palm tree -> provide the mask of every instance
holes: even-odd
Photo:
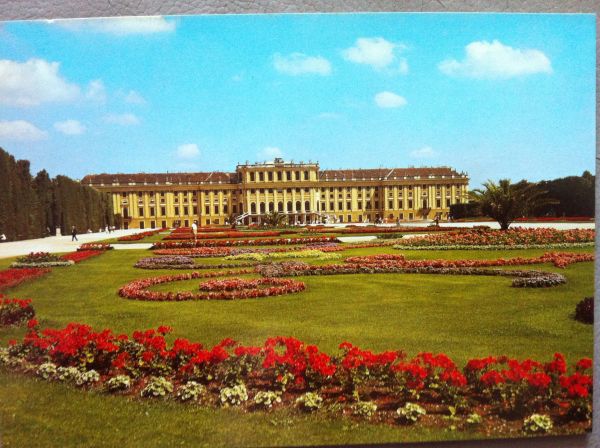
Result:
[[[483,184],[484,189],[475,189],[470,194],[470,198],[478,207],[481,213],[494,219],[499,223],[502,230],[507,230],[512,222],[516,219],[532,213],[535,208],[544,205],[557,202],[544,196],[548,193],[539,189],[536,184],[532,184],[524,181],[512,185],[509,179],[501,179],[497,185],[494,181],[489,180]]]
[[[282,226],[286,218],[286,215],[277,211],[273,211],[264,216],[264,221],[263,221],[267,226],[272,227],[278,227]]]

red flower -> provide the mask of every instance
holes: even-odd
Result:
[[[577,368],[582,370],[591,369],[593,365],[593,363],[591,359],[589,358],[581,358],[576,365]]]
[[[28,321],[27,326],[29,328],[34,328],[38,326],[39,324],[37,320],[36,319],[32,319]]]

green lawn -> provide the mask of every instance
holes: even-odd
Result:
[[[403,349],[413,356],[421,351],[445,352],[461,366],[470,358],[496,354],[547,360],[557,351],[563,352],[569,361],[593,354],[593,327],[575,322],[572,316],[576,302],[593,294],[594,263],[578,263],[561,270],[550,265],[523,267],[556,271],[566,275],[568,283],[559,287],[542,289],[511,288],[511,278],[412,274],[346,275],[298,278],[308,285],[303,293],[275,297],[237,301],[156,303],[125,300],[117,296],[117,288],[134,279],[186,271],[142,270],[132,267],[139,258],[152,255],[150,251],[113,251],[71,267],[53,269],[51,274],[8,291],[10,297],[31,298],[42,326],[60,327],[71,321],[87,323],[98,329],[107,327],[121,333],[166,324],[175,328],[171,337],[185,337],[211,345],[229,336],[245,344],[261,344],[268,336],[289,335],[317,345],[328,353],[335,353],[339,343],[346,340],[362,347],[375,350]],[[170,403],[133,402],[124,398],[84,392],[60,385],[4,373],[0,377],[0,396],[9,398],[0,404],[3,443],[7,446],[44,446],[42,440],[53,446],[138,446],[141,440],[153,441],[148,446],[192,445],[272,445],[381,442],[407,440],[443,440],[471,437],[475,434],[422,427],[409,429],[363,423],[359,425],[326,415],[306,416],[290,410],[266,414],[197,408]],[[542,255],[545,250],[491,251],[397,251],[387,247],[343,252],[343,256],[401,252],[410,258],[489,258]],[[24,329],[0,329],[0,343],[23,336]],[[160,289],[196,289],[200,280],[162,285]],[[223,262],[215,259],[197,259],[198,264]],[[3,258],[0,268],[6,267],[11,261]],[[589,247],[578,252],[594,252]]]

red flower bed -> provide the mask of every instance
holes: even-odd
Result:
[[[179,386],[191,380],[205,384],[208,394],[217,394],[222,387],[241,383],[254,394],[268,385],[273,390],[282,390],[282,405],[293,405],[300,394],[309,391],[317,393],[329,403],[343,403],[358,396],[362,399],[386,404],[393,409],[409,401],[428,406],[466,406],[465,414],[475,409],[492,417],[522,417],[541,410],[560,416],[561,421],[590,419],[592,387],[592,359],[583,358],[569,368],[563,354],[556,353],[551,361],[545,363],[531,359],[521,360],[500,356],[472,359],[461,370],[447,354],[423,352],[409,359],[403,351],[396,350],[377,353],[357,347],[348,342],[340,344],[341,353],[332,356],[311,345],[292,337],[270,337],[260,346],[243,346],[228,337],[213,347],[205,347],[200,343],[179,338],[168,344],[164,337],[172,328],[162,326],[156,330],[134,331],[132,336],[116,335],[109,329],[97,333],[86,325],[72,323],[61,329],[45,329],[40,332],[35,321],[22,342],[9,347],[7,355],[37,366],[49,361],[60,367],[74,366],[98,372],[104,382],[117,375],[128,374],[143,385],[150,376],[160,375]],[[9,365],[18,369],[19,361]]]
[[[337,241],[336,237],[330,237],[323,236],[319,237],[278,238],[260,238],[247,240],[245,239],[237,239],[233,240],[223,239],[224,240],[215,239],[196,241],[164,242],[156,242],[150,249],[169,249],[180,248],[203,247],[253,246],[272,245],[282,245],[305,244],[320,242]]]
[[[593,222],[595,217],[577,216],[575,217],[538,217],[518,218],[514,221],[519,222],[559,222],[563,221],[572,222]]]
[[[156,229],[152,230],[138,233],[131,235],[122,236],[116,239],[119,241],[137,241],[147,237],[152,236],[161,232],[162,231],[163,231],[167,229]]]
[[[186,256],[196,258],[200,258],[217,257],[233,255],[244,253],[265,253],[286,252],[303,249],[304,248],[299,246],[297,247],[285,247],[255,248],[251,249],[220,247],[203,247],[183,249],[159,249],[152,252],[156,255],[179,256]]]
[[[61,257],[65,260],[69,260],[78,263],[92,257],[95,257],[105,252],[101,250],[78,250],[72,253],[66,254]]]
[[[30,299],[25,299],[9,298],[1,294],[0,295],[0,325],[6,326],[11,325],[20,325],[33,319],[35,315],[35,312]]]
[[[275,237],[280,236],[283,232],[275,231],[249,232],[234,231],[227,232],[203,234],[199,232],[195,238],[198,239],[209,239],[232,238],[240,238],[263,237]],[[163,240],[183,240],[194,239],[194,233],[179,233],[177,234],[172,234],[163,238]]]
[[[564,268],[572,263],[594,261],[594,254],[588,253],[548,252],[541,256],[528,258],[522,257],[507,258],[509,259],[502,258],[491,260],[478,259],[470,260],[453,260],[441,259],[437,260],[433,259],[427,260],[406,260],[403,255],[384,254],[367,256],[350,257],[345,259],[345,263],[371,265],[383,262],[390,262],[407,267],[439,267],[443,268],[452,267],[481,267],[525,265],[547,263],[552,263],[557,267]]]
[[[25,281],[36,278],[40,277],[50,272],[50,269],[46,268],[20,268],[18,269],[8,269],[0,271],[0,290],[3,289],[13,287],[20,284]]]
[[[177,281],[201,278],[221,277],[234,275],[254,273],[253,269],[240,269],[238,270],[218,271],[206,273],[194,272],[181,274],[147,278],[133,281],[119,289],[119,295],[124,298],[140,300],[155,301],[215,300],[244,299],[286,294],[302,291],[305,287],[305,283],[292,280],[272,279],[247,280],[235,279],[230,279],[223,282],[208,282],[206,288],[201,284],[201,290],[206,292],[196,293],[190,291],[176,292],[156,292],[147,290],[150,286]],[[271,287],[259,288],[263,285],[271,285]],[[236,283],[239,287],[233,288]]]

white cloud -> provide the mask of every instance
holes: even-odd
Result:
[[[374,100],[378,107],[383,108],[396,108],[401,107],[407,104],[407,102],[405,98],[392,92],[387,91],[383,91],[376,94]]]
[[[419,149],[415,150],[410,153],[410,156],[414,158],[424,159],[428,159],[435,158],[438,156],[438,152],[434,150],[430,147],[426,146]]]
[[[91,80],[88,86],[86,93],[86,98],[92,101],[102,103],[106,102],[106,89],[101,79]]]
[[[262,159],[272,160],[276,158],[282,158],[283,154],[280,148],[276,147],[272,147],[270,146],[264,148],[258,153],[258,157]]]
[[[146,101],[142,95],[136,91],[134,90],[130,90],[126,95],[124,99],[126,103],[142,105],[146,103]]]
[[[293,76],[307,74],[329,75],[332,69],[329,61],[321,56],[310,56],[300,53],[293,53],[287,56],[283,56],[278,53],[273,56],[273,63],[275,68],[278,72]]]
[[[54,128],[58,131],[66,135],[80,135],[85,132],[86,128],[82,123],[77,120],[70,119],[60,122],[54,123]]]
[[[47,139],[47,133],[43,131],[28,121],[20,120],[16,120],[14,121],[0,121],[0,140],[4,139],[18,141],[37,141]]]
[[[140,123],[139,119],[136,115],[129,113],[123,114],[109,114],[104,117],[104,121],[111,124],[115,124],[125,126],[136,125]]]
[[[475,78],[508,78],[539,73],[552,73],[551,61],[542,51],[534,49],[519,49],[502,44],[498,39],[492,42],[482,41],[472,42],[465,47],[465,58],[461,61],[450,59],[442,61],[438,66],[441,71],[448,75],[463,76]]]
[[[154,16],[150,17],[123,17],[84,19],[70,19],[50,20],[49,23],[59,26],[70,31],[84,31],[96,33],[110,34],[120,36],[139,34],[149,34],[174,31],[176,27],[175,21],[171,20],[167,20],[161,16]]]
[[[43,103],[71,101],[79,97],[80,91],[78,86],[69,82],[59,74],[60,63],[56,62],[49,62],[42,59],[30,59],[24,63],[5,59],[0,61],[0,104],[21,107],[36,106]]]
[[[380,71],[385,70],[391,73],[405,74],[408,73],[408,63],[405,58],[400,58],[397,54],[406,48],[404,45],[391,42],[381,37],[367,38],[362,37],[356,40],[355,46],[346,49],[342,51],[342,56],[347,60],[354,63],[370,65],[374,69]]]
[[[176,151],[177,157],[181,159],[187,160],[197,158],[200,154],[200,150],[196,144],[191,143],[189,144],[183,144],[178,147]]]

